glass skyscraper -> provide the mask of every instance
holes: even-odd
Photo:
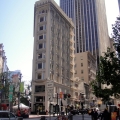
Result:
[[[105,5],[104,0],[60,0],[60,6],[63,11],[71,18],[72,18],[73,22],[75,26],[75,52],[78,53],[82,52],[89,51],[95,56],[99,56],[100,53],[100,56],[102,52],[106,50],[106,49],[109,45],[108,44],[108,34],[107,23],[106,16]],[[103,46],[103,41],[106,44],[104,45]],[[98,11],[99,13],[99,18],[98,15]],[[100,11],[101,9],[101,13]],[[107,44],[106,42],[107,40]]]

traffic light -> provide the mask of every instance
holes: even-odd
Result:
[[[67,99],[67,94],[64,94],[64,100]]]
[[[68,98],[70,98],[72,96],[69,94],[67,94]]]
[[[63,92],[60,92],[59,94],[59,98],[62,99],[63,97]]]

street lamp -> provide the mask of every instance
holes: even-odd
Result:
[[[83,112],[85,101],[86,95],[84,95],[86,94],[82,95],[82,100],[81,104],[82,108],[82,120],[84,120],[84,112]]]

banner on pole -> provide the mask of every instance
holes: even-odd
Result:
[[[20,92],[23,93],[24,91],[24,82],[21,82],[20,85]]]

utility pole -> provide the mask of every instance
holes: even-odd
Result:
[[[19,107],[20,103],[20,87],[22,75],[21,73],[20,76],[19,81],[20,79],[19,83],[19,87],[18,96],[18,109],[20,109],[20,105]]]
[[[57,94],[57,117],[58,115],[58,92]]]

